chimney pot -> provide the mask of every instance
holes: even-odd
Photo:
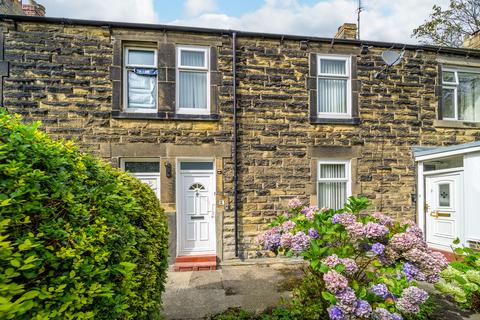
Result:
[[[345,23],[339,27],[337,33],[336,32],[335,38],[340,39],[357,39],[357,25],[354,23]]]

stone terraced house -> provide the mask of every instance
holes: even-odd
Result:
[[[19,113],[27,120],[41,120],[45,131],[57,139],[72,139],[84,149],[110,161],[113,165],[130,172],[152,187],[170,218],[172,264],[176,261],[176,269],[210,269],[220,263],[263,256],[254,240],[272,218],[285,210],[289,199],[296,197],[313,205],[339,208],[349,195],[364,195],[373,201],[374,208],[397,218],[416,218],[432,247],[447,250],[454,238],[459,237],[463,243],[480,241],[480,141],[480,94],[480,53],[477,35],[467,41],[473,48],[448,48],[355,40],[355,25],[343,25],[335,38],[325,38],[184,27],[0,15],[0,68],[2,105],[11,112]],[[389,66],[385,61],[393,56],[399,58]]]

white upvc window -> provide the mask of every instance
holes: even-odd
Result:
[[[317,204],[320,208],[324,207],[334,209],[338,209],[343,208],[349,196],[351,196],[351,160],[318,160],[317,199]]]
[[[317,55],[317,117],[322,118],[351,118],[352,114],[351,91],[351,56],[329,55]]]
[[[465,121],[480,122],[480,68],[444,67],[442,71],[442,104],[442,119],[447,120],[458,120]]]
[[[124,86],[123,91],[124,111],[128,112],[157,113],[157,85],[158,81],[157,54],[157,50],[152,48],[144,47],[133,47],[129,46],[124,48],[124,59],[123,80]]]
[[[177,46],[176,62],[177,66],[176,71],[176,112],[180,114],[210,114],[210,84],[209,47],[189,46]]]
[[[160,158],[122,158],[121,161],[121,167],[123,171],[127,172],[149,186],[155,193],[158,199],[160,196]]]

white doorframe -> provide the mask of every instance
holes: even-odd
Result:
[[[189,254],[181,251],[181,244],[183,233],[181,223],[182,219],[181,214],[182,214],[181,209],[182,194],[181,185],[182,174],[185,173],[211,174],[211,182],[213,190],[213,201],[212,205],[213,215],[213,226],[214,230],[213,235],[213,250],[211,251],[191,253],[196,255],[207,254],[216,254],[216,181],[216,164],[214,158],[181,157],[176,159],[176,172],[175,176],[176,180],[175,184],[176,196],[176,230],[177,234],[176,239],[176,256],[185,255]],[[209,162],[213,163],[213,170],[181,170],[180,166],[182,162]]]

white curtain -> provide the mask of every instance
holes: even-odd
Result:
[[[454,119],[455,117],[455,106],[454,99],[456,98],[454,93],[455,93],[454,89],[448,88],[443,88],[442,93],[442,117],[445,118],[449,118]]]
[[[179,107],[184,108],[207,109],[207,72],[187,71],[179,71]]]
[[[156,107],[156,82],[157,77],[150,75],[139,75],[129,69],[128,74],[128,108],[138,108],[147,109]]]
[[[318,112],[323,113],[347,113],[347,79],[336,79],[318,78]]]
[[[332,181],[324,182],[320,181],[318,184],[318,203],[319,207],[325,207],[335,209],[339,209],[343,207],[346,202],[347,198],[347,181]],[[345,164],[322,164],[320,167],[319,179],[325,178],[332,179],[345,179]]]
[[[205,65],[205,55],[203,51],[190,51],[182,50],[181,53],[181,66],[198,67],[204,67]]]
[[[458,93],[458,116],[459,120],[474,121],[480,121],[480,74],[472,73],[467,73],[459,72],[458,75],[459,80]]]

